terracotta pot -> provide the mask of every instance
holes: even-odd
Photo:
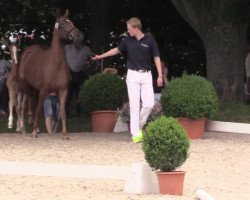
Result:
[[[158,179],[159,186],[159,190],[161,194],[179,195],[181,195],[183,194],[183,186],[185,174],[187,172],[183,171],[173,171],[171,172],[156,172]]]
[[[198,119],[194,120],[186,118],[177,118],[178,121],[182,126],[185,130],[187,134],[190,139],[204,139],[205,122],[205,118]]]
[[[91,113],[92,121],[92,131],[95,132],[113,132],[113,130],[115,126],[116,122],[118,118],[118,116],[117,111],[109,110],[106,110],[102,111],[96,111]]]

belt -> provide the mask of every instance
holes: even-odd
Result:
[[[145,73],[151,71],[150,69],[129,69],[135,71],[136,71],[140,73]]]

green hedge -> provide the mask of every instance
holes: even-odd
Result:
[[[161,102],[163,110],[163,113],[167,116],[180,117],[184,117],[193,119],[202,118],[210,118],[218,113],[218,97],[212,84],[204,78],[199,76],[193,75],[184,75],[180,78],[175,79],[170,81],[169,85],[164,89],[162,93]]]
[[[145,158],[151,167],[156,170],[167,171],[172,171],[183,164],[186,160],[188,156],[189,140],[186,135],[184,130],[181,126],[177,121],[177,120],[171,117],[167,119],[165,116],[161,116],[154,121],[149,123],[146,129],[143,139],[142,147],[145,154]]]
[[[79,95],[79,99],[81,103],[82,106],[90,113],[94,111],[105,110],[115,110],[119,107],[122,106],[123,102],[126,102],[128,98],[127,95],[127,90],[125,82],[122,78],[117,75],[109,74],[103,74],[99,73],[91,77],[82,84],[80,90]]]

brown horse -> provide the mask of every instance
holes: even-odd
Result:
[[[68,17],[68,9],[62,17],[57,9],[55,14],[57,19],[56,20],[54,28],[52,41],[50,47],[46,48],[38,45],[34,45],[27,48],[22,54],[18,68],[18,74],[20,89],[25,95],[27,95],[30,102],[32,111],[35,115],[35,120],[33,126],[32,137],[37,137],[37,130],[39,123],[40,116],[42,111],[44,99],[50,92],[55,91],[59,93],[60,103],[60,113],[62,121],[62,125],[63,139],[69,139],[67,131],[66,123],[65,104],[66,99],[68,90],[68,85],[70,78],[70,71],[66,61],[65,50],[65,41],[70,40],[75,42],[79,42],[82,38],[82,34],[67,17]],[[21,97],[19,100],[21,101]]]
[[[9,46],[9,50],[11,57],[12,62],[11,66],[11,70],[9,74],[8,75],[6,83],[8,89],[9,95],[9,111],[8,124],[8,128],[12,128],[13,126],[13,121],[14,117],[13,116],[14,109],[15,107],[17,112],[17,96],[18,88],[17,83],[18,85],[17,76],[17,46],[15,45],[11,45]],[[18,116],[17,125],[17,131],[20,131],[20,121]]]
[[[14,118],[13,113],[14,115],[14,109],[16,109],[17,115],[17,120],[16,131],[25,133],[26,131],[24,122],[24,118],[22,118],[23,114],[20,113],[24,111],[22,108],[24,106],[25,102],[26,99],[23,99],[22,103],[18,105],[17,103],[18,91],[17,69],[18,59],[18,47],[17,43],[19,42],[15,42],[11,43],[9,40],[9,50],[11,57],[12,62],[11,66],[11,70],[9,74],[8,75],[6,83],[8,89],[9,95],[9,111],[8,124],[8,128],[13,128],[13,122]]]
[[[11,129],[13,128],[14,114],[14,109],[16,110],[17,116],[16,131],[19,132],[26,133],[25,123],[24,122],[24,114],[21,112],[24,112],[23,106],[24,107],[26,102],[26,98],[23,98],[21,103],[18,104],[18,100],[21,96],[18,85],[17,70],[17,65],[18,63],[16,54],[17,52],[17,46],[15,45],[10,45],[9,48],[12,60],[11,69],[8,75],[6,83],[8,89],[9,97],[9,111],[8,124],[8,128]],[[30,102],[29,105],[29,123],[32,124],[33,120],[32,112],[30,106]]]

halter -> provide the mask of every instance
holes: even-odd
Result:
[[[71,24],[72,26],[72,28],[68,31],[67,36],[68,39],[72,40],[74,36],[73,36],[72,32],[76,29],[77,29],[71,21],[67,18],[61,17],[63,18],[58,19],[55,24],[55,28],[58,29],[60,25],[59,26],[59,22],[62,20],[65,20]]]

